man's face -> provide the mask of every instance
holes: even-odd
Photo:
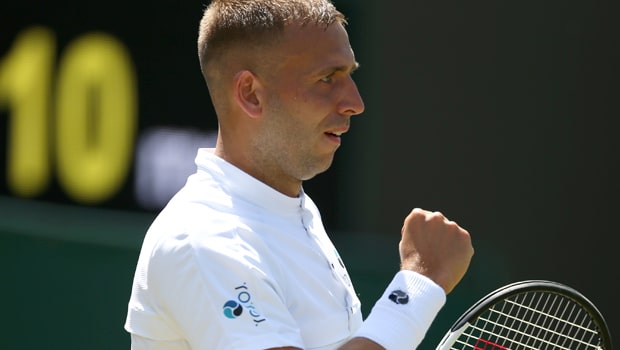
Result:
[[[350,74],[358,67],[345,30],[341,24],[335,23],[326,28],[309,24],[304,27],[293,26],[287,27],[280,53],[282,59],[263,82],[267,91],[267,95],[260,136],[255,146],[260,148],[263,158],[272,167],[271,171],[292,181],[307,180],[328,169],[333,160],[334,154],[341,142],[340,135],[348,131],[351,116],[364,112],[364,104]]]

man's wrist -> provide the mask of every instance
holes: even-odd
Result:
[[[412,349],[419,345],[436,316],[445,303],[446,295],[443,289],[429,278],[416,272],[408,270],[402,270],[397,273],[381,297],[374,306],[370,314],[355,336],[370,339],[389,350]]]

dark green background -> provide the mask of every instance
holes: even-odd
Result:
[[[349,269],[367,312],[398,267],[397,242],[403,218],[413,206],[442,211],[471,231],[476,252],[469,274],[451,295],[420,349],[432,349],[449,326],[473,301],[502,284],[523,279],[549,279],[568,284],[587,295],[603,313],[614,336],[620,328],[620,305],[616,298],[618,273],[617,250],[620,141],[618,137],[620,43],[617,1],[536,1],[502,2],[338,0],[337,4],[348,15],[351,40],[362,67],[355,75],[367,108],[363,116],[355,117],[331,170],[306,183],[306,189],[322,210],[324,220]],[[122,328],[141,236],[156,213],[140,210],[133,197],[131,173],[122,191],[108,202],[90,208],[74,204],[55,181],[45,194],[27,201],[10,196],[3,171],[0,177],[0,297],[2,348],[12,349],[128,349],[128,338]],[[216,123],[199,70],[195,50],[196,31],[203,3],[198,1],[107,2],[95,4],[73,0],[38,2],[26,0],[0,3],[0,58],[5,54],[18,31],[38,23],[55,31],[59,53],[74,38],[97,29],[116,36],[129,48],[138,72],[140,130],[159,125],[194,126],[213,131]],[[0,164],[5,167],[7,112],[0,110]]]

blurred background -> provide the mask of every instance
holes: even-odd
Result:
[[[305,183],[305,189],[322,210],[324,222],[345,261],[367,313],[398,268],[397,244],[403,219],[414,206],[442,212],[471,231],[476,253],[468,274],[451,295],[419,349],[434,349],[446,330],[471,303],[501,285],[523,279],[549,279],[575,287],[596,304],[608,322],[616,345],[620,323],[620,303],[616,297],[618,276],[617,247],[620,143],[616,120],[620,115],[619,91],[620,33],[617,2],[562,0],[503,2],[336,0],[336,4],[349,18],[349,35],[361,68],[354,76],[367,107],[364,115],[355,117],[331,170]],[[192,173],[196,147],[212,147],[217,124],[199,68],[196,51],[197,28],[205,1],[108,1],[96,4],[74,0],[33,1],[25,0],[0,3],[0,302],[0,331],[5,349],[129,349],[129,337],[122,328],[141,240],[153,217]]]

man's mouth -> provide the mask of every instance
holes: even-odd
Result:
[[[344,135],[344,131],[339,131],[341,132],[326,132],[326,134],[333,136],[340,137],[343,133]]]

